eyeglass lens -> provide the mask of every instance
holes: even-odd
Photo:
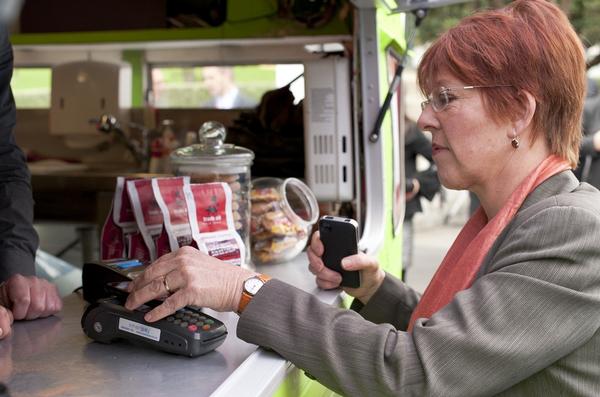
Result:
[[[423,111],[427,105],[431,104],[435,112],[439,112],[443,110],[447,107],[449,103],[449,99],[448,95],[449,89],[445,87],[440,87],[437,91],[431,94],[427,100],[422,102],[421,105]]]

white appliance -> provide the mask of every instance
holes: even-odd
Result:
[[[50,114],[50,134],[62,136],[69,147],[76,148],[85,148],[94,146],[107,138],[97,131],[95,125],[89,121],[98,118],[103,114],[112,114],[124,123],[128,120],[128,110],[131,106],[131,67],[127,64],[122,64],[92,61],[78,61],[53,66],[52,75],[51,105]]]
[[[354,179],[352,129],[351,90],[350,66],[347,58],[333,56],[327,58],[304,63],[305,87],[304,112],[305,153],[306,175],[307,182],[319,201],[351,201],[354,197]]]

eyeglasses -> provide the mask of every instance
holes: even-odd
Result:
[[[440,112],[446,109],[451,102],[456,99],[460,99],[460,97],[455,94],[456,91],[461,90],[468,90],[480,88],[490,88],[505,87],[509,87],[512,85],[490,85],[488,86],[481,85],[477,86],[451,87],[439,87],[436,92],[433,93],[428,96],[427,100],[421,102],[421,107],[424,112],[427,105],[431,104],[434,111],[436,112]]]

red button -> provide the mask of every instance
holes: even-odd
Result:
[[[193,332],[197,331],[198,327],[196,325],[192,324],[193,325],[190,325],[187,327],[189,331]]]
[[[210,329],[210,325],[206,324],[202,326],[203,331],[204,330],[208,330]]]

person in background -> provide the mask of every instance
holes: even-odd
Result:
[[[406,179],[405,198],[406,204],[403,225],[403,242],[402,281],[406,281],[408,271],[412,268],[413,256],[413,236],[414,232],[413,219],[415,214],[422,211],[421,198],[425,198],[431,201],[440,188],[440,186],[432,156],[431,143],[429,139],[418,128],[414,121],[407,119],[407,130],[405,138],[405,171]],[[417,156],[422,156],[429,161],[430,165],[427,169],[421,171],[417,171]]]
[[[420,130],[432,132],[432,154],[441,184],[450,189],[474,191],[482,205],[462,229],[423,295],[381,269],[376,258],[362,253],[343,259],[342,268],[361,271],[361,287],[343,289],[355,299],[350,310],[325,305],[316,297],[278,280],[224,263],[186,247],[160,258],[133,282],[126,306],[131,309],[159,296],[169,294],[164,303],[144,315],[149,322],[161,319],[187,304],[240,313],[236,335],[245,341],[272,349],[334,391],[349,396],[600,396],[600,243],[600,191],[578,181],[571,170],[577,165],[585,87],[585,63],[583,47],[565,14],[552,2],[541,0],[517,0],[502,9],[479,12],[468,17],[439,37],[426,51],[418,68],[419,86],[426,97],[418,123]],[[308,252],[310,269],[322,289],[338,288],[342,277],[322,264],[323,245],[315,232]]]
[[[597,188],[600,188],[600,96],[595,82],[590,78],[588,78],[588,87],[586,101],[584,105],[583,116],[583,136],[581,144],[580,153],[579,165],[575,172],[576,176],[583,182],[587,182]]]
[[[597,96],[599,91],[598,90],[598,86],[595,80],[590,77],[587,77],[587,79],[586,98],[591,98]]]
[[[256,102],[244,96],[240,91],[234,80],[233,68],[227,67],[208,66],[202,68],[203,81],[206,88],[212,97],[210,101],[204,104],[203,107],[221,109],[250,108],[255,106]]]
[[[56,287],[47,281],[35,276],[35,255],[38,245],[38,237],[33,227],[33,203],[29,172],[26,165],[24,155],[15,142],[13,131],[15,126],[16,110],[10,84],[12,74],[13,56],[5,21],[0,19],[0,340],[10,334],[13,320],[32,319],[49,316],[61,310],[62,303]]]

